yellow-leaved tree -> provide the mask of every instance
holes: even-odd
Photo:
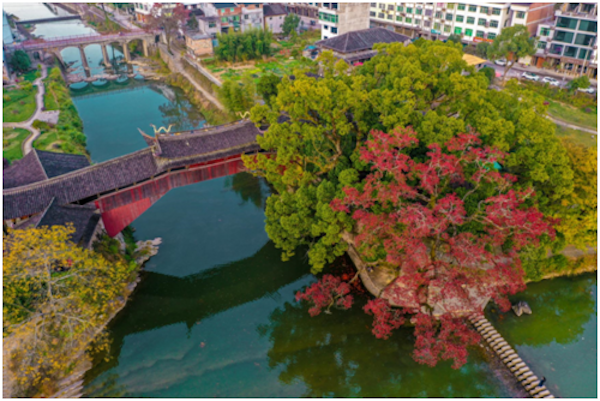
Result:
[[[55,391],[54,384],[72,368],[77,357],[83,354],[118,303],[117,299],[125,294],[127,285],[136,275],[136,264],[123,261],[109,262],[98,253],[77,247],[69,239],[75,228],[70,225],[15,230],[11,230],[3,239],[3,313],[4,361],[14,378],[12,396],[25,396],[48,395]],[[101,336],[95,344],[99,347],[107,347],[106,337]]]
[[[589,147],[576,143],[570,138],[565,138],[562,143],[566,149],[574,174],[574,190],[562,200],[563,209],[559,214],[560,222],[558,229],[565,237],[566,243],[574,245],[582,249],[589,247],[596,247],[597,241],[597,149]]]

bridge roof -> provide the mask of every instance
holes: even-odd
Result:
[[[100,218],[94,205],[59,205],[55,198],[53,199],[44,211],[44,212],[16,226],[15,229],[24,229],[32,227],[41,227],[46,226],[50,227],[58,225],[65,225],[68,223],[72,223],[75,230],[70,239],[76,244],[80,244],[84,247],[88,246]]]
[[[60,175],[89,166],[89,162],[86,156],[42,151],[34,149],[20,160],[17,161],[3,171],[4,188],[11,188],[21,186],[40,181]]]
[[[34,181],[23,178],[20,185],[5,186],[3,193],[3,208],[4,220],[40,213],[56,198],[56,202],[61,205],[83,200],[144,181],[171,169],[204,162],[214,161],[243,153],[258,151],[259,147],[256,142],[256,136],[261,133],[250,121],[242,121],[233,124],[208,128],[196,133],[182,133],[178,135],[159,135],[156,139],[162,152],[158,157],[153,155],[153,149],[148,148],[101,163],[65,173],[60,175],[44,177]]]

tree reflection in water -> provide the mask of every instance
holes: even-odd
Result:
[[[561,344],[567,344],[579,340],[585,329],[585,325],[596,313],[595,289],[596,281],[595,275],[587,277],[560,278],[529,284],[526,291],[511,298],[512,303],[522,300],[526,301],[532,308],[533,314],[518,317],[511,311],[502,314],[491,308],[487,309],[489,318],[511,345],[543,346],[555,342]]]
[[[472,351],[468,363],[459,370],[453,370],[450,363],[444,362],[433,368],[417,364],[412,358],[414,339],[411,328],[397,330],[389,340],[378,340],[371,333],[372,318],[361,311],[360,302],[348,311],[335,311],[330,315],[309,316],[306,305],[286,303],[283,307],[272,311],[269,325],[261,325],[258,329],[261,335],[268,337],[272,345],[268,353],[269,364],[272,369],[281,368],[280,380],[287,385],[299,380],[305,383],[309,390],[304,396],[319,397],[461,397],[502,396],[499,384],[480,355]]]
[[[172,123],[174,126],[170,132],[184,131],[199,128],[203,126],[205,122],[205,118],[201,113],[194,105],[190,103],[182,90],[164,85],[150,85],[151,89],[160,93],[170,101],[159,107],[165,127]]]
[[[239,195],[242,200],[242,203],[246,203],[249,201],[257,207],[262,209],[264,207],[264,203],[269,194],[267,186],[261,178],[256,177],[249,173],[242,172],[226,178],[224,185],[225,188],[230,188]]]

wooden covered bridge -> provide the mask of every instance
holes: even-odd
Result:
[[[101,214],[107,232],[111,237],[116,235],[171,189],[182,186],[237,173],[243,170],[242,154],[258,152],[260,148],[255,137],[261,133],[252,122],[243,120],[232,124],[172,134],[160,134],[154,137],[143,134],[149,147],[108,161],[93,165],[81,162],[80,156],[34,151],[4,170],[3,208],[4,222],[11,225],[43,213],[53,201],[56,205],[79,205],[94,204]]]

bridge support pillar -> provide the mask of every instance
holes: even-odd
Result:
[[[126,62],[129,63],[131,62],[131,56],[128,45],[130,43],[126,42],[124,43],[123,44],[123,52],[125,59]]]
[[[60,49],[53,49],[52,53],[53,53],[56,58],[61,65],[66,68],[66,66],[62,57],[62,55]]]
[[[110,67],[111,66],[110,61],[108,54],[106,45],[104,44],[101,45],[101,46],[103,58],[103,61],[106,67]]]
[[[79,46],[80,56],[82,64],[85,70],[88,71],[90,69],[88,64],[83,46]]]
[[[149,55],[148,45],[148,41],[144,39],[143,41],[142,39],[143,51],[144,57],[148,57]]]

